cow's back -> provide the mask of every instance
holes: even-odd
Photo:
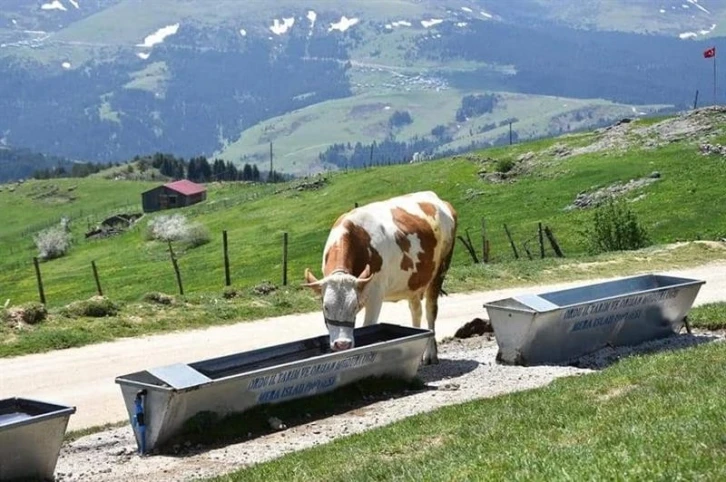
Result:
[[[375,286],[383,292],[388,300],[409,298],[415,293],[421,293],[435,277],[440,266],[446,259],[452,249],[456,232],[457,214],[449,203],[442,200],[432,191],[423,191],[396,197],[359,207],[340,217],[333,228],[326,244],[322,271],[329,272],[336,268],[326,261],[335,256],[347,257],[349,266],[355,266],[362,271],[361,265],[370,264]],[[358,262],[351,259],[358,258]]]

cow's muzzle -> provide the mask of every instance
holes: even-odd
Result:
[[[351,349],[354,345],[354,335],[355,321],[343,321],[330,319],[326,318],[325,321],[330,334],[330,349],[335,352]]]

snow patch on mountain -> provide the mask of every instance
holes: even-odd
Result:
[[[137,46],[150,48],[157,44],[162,43],[168,36],[173,35],[177,33],[181,24],[177,23],[175,24],[166,26],[159,29],[153,33],[145,37],[143,44],[137,44]]]

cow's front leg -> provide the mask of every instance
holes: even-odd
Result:
[[[412,326],[416,328],[420,328],[421,324],[422,316],[422,305],[420,297],[415,297],[408,300],[412,321]]]
[[[382,297],[375,293],[370,293],[365,309],[365,315],[362,327],[363,326],[368,326],[377,322],[380,312],[382,308],[383,301]]]

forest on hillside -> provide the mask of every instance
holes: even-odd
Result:
[[[679,107],[692,105],[696,88],[710,87],[711,64],[703,60],[702,51],[706,42],[684,41],[675,37],[577,29],[562,27],[554,29],[551,24],[519,25],[494,22],[474,22],[464,31],[454,32],[455,26],[446,25],[441,28],[449,33],[439,38],[425,37],[417,45],[418,54],[431,60],[463,59],[516,67],[516,74],[506,76],[505,84],[511,89],[523,93],[581,98],[601,98],[622,103],[645,104],[673,104]],[[451,74],[448,79],[464,89],[497,82],[489,68],[468,72]]]

